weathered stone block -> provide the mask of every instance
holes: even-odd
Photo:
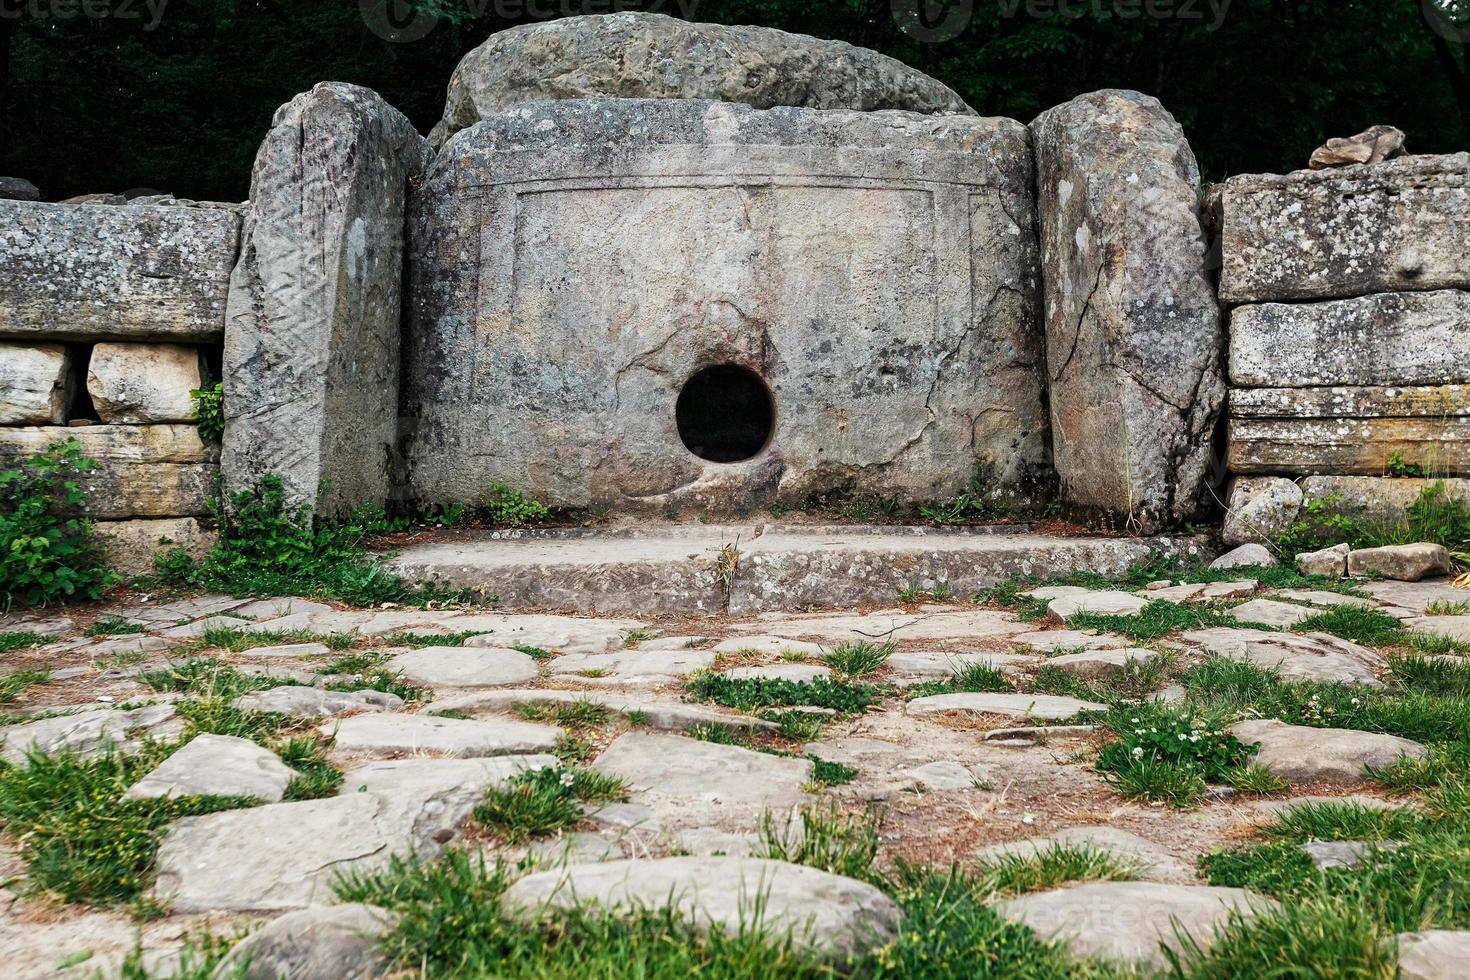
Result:
[[[1444,483],[1446,497],[1470,502],[1470,480],[1458,479],[1401,478],[1378,476],[1311,476],[1301,481],[1305,501],[1319,504],[1328,513],[1338,513],[1358,519],[1399,520],[1412,504],[1437,483]]]
[[[1297,171],[1287,175],[1244,175],[1231,178],[1211,191],[1211,202],[1222,245],[1221,299],[1228,303],[1337,298],[1377,292],[1470,287],[1470,190],[1467,186],[1470,153],[1441,156],[1409,156],[1374,164],[1322,171]]]
[[[0,424],[8,425],[43,424],[59,424],[66,421],[65,415],[70,396],[71,381],[70,364],[67,348],[59,344],[37,344],[31,345],[0,343]]]
[[[1383,293],[1344,300],[1303,304],[1273,303],[1245,306],[1233,310],[1230,317],[1230,378],[1235,385],[1293,387],[1321,385],[1441,385],[1470,381],[1470,293],[1454,289],[1420,293],[1404,292]]]
[[[104,343],[94,346],[88,366],[87,388],[100,420],[106,423],[184,422],[192,419],[194,414],[192,392],[202,386],[200,354],[197,348],[175,344]]]
[[[659,509],[690,504],[719,510],[766,504],[839,488],[921,500],[953,496],[981,465],[1001,492],[1019,490],[1043,471],[1044,429],[1035,302],[1037,279],[1029,149],[1025,128],[1010,120],[745,107],[699,101],[570,100],[517,106],[458,135],[443,151],[415,199],[409,337],[404,413],[418,424],[409,452],[412,489],[425,501],[480,500],[490,481],[501,480],[556,505]],[[716,364],[751,382],[756,399],[709,402],[704,419],[751,436],[746,456],[717,457],[706,443],[681,437],[680,392],[697,372]]]
[[[0,199],[28,201],[35,201],[39,199],[39,192],[36,186],[28,180],[21,178],[0,176]]]
[[[0,428],[0,458],[29,455],[73,437],[79,442],[82,455],[96,460],[101,467],[78,480],[88,497],[78,511],[97,520],[121,520],[130,518],[197,516],[207,515],[218,472],[215,450],[203,443],[193,425],[101,426]]]
[[[1447,548],[1430,542],[1350,550],[1347,561],[1348,575],[1353,578],[1375,576],[1399,581],[1416,582],[1427,577],[1437,577],[1453,573],[1455,567]]]
[[[1441,386],[1348,386],[1292,388],[1233,388],[1229,394],[1230,413],[1233,418],[1308,418],[1321,419],[1344,418],[1425,418],[1436,419],[1470,416],[1470,385],[1445,385]]]
[[[948,87],[895,59],[839,41],[826,40],[760,27],[692,23],[660,14],[624,13],[604,16],[580,16],[524,25],[497,33],[464,57],[451,76],[444,116],[429,138],[440,147],[456,132],[520,102],[585,98],[698,99],[748,104],[758,108],[790,106],[824,109],[877,110],[972,114],[972,110]]]
[[[1420,467],[1426,472],[1453,474],[1470,472],[1470,417],[1441,418],[1230,419],[1227,452],[1229,469],[1236,474],[1284,473],[1302,475],[1323,474],[1381,476],[1389,472],[1390,459]]]
[[[1043,113],[1030,125],[1036,148],[1053,447],[1063,498],[1073,504],[1131,516],[1145,530],[1196,514],[1208,475],[1211,438],[1224,396],[1220,359],[1222,329],[1215,291],[1206,270],[1207,241],[1200,222],[1199,171],[1181,128],[1155,99],[1134,92],[1110,90],[1085,95]]]
[[[236,259],[240,219],[229,210],[179,207],[110,207],[0,201],[0,336],[53,339],[165,339],[218,340],[221,334],[229,273]]]
[[[279,474],[293,497],[332,517],[387,500],[389,493],[390,455],[397,436],[404,210],[408,184],[429,162],[433,152],[403,116],[370,90],[340,83],[323,83],[279,109],[255,161],[242,255],[230,282],[224,374],[231,421],[225,435],[223,470],[231,488],[248,489],[265,473]]]
[[[197,560],[202,559],[214,545],[217,535],[213,530],[207,529],[194,517],[179,518],[99,521],[94,525],[94,531],[102,541],[104,557],[108,567],[129,578],[153,573],[155,556],[168,553],[178,546]]]

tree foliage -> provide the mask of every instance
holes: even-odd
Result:
[[[440,18],[423,38],[396,44],[370,29],[362,12],[374,0],[170,0],[153,22],[158,0],[88,0],[91,6],[138,17],[86,17],[75,0],[28,0],[0,15],[0,172],[33,179],[47,198],[148,187],[191,198],[244,199],[254,152],[276,107],[320,80],[348,81],[374,88],[425,132],[438,119],[449,74],[461,56],[493,32],[546,15],[642,6],[696,20],[765,25],[869,46],[914,65],[948,83],[979,111],[1029,121],[1037,112],[1085,91],[1107,87],[1131,88],[1157,95],[1185,126],[1208,180],[1234,173],[1297,169],[1326,137],[1353,133],[1381,121],[1407,130],[1413,152],[1446,152],[1464,148],[1470,112],[1469,4],[1456,0],[746,0],[412,0]],[[904,10],[943,15],[946,5],[969,4],[968,22],[956,37],[926,44],[903,32]]]

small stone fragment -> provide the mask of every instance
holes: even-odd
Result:
[[[1141,648],[1127,648],[1122,650],[1100,651],[1091,651],[1054,657],[1046,661],[1046,665],[1086,678],[1101,679],[1122,675],[1129,670],[1144,666],[1159,659],[1159,654],[1153,650]]]
[[[1251,600],[1228,610],[1228,616],[1239,621],[1280,628],[1289,628],[1313,616],[1318,615],[1321,611],[1310,607],[1261,598]]]
[[[1344,138],[1338,137],[1328,139],[1324,145],[1313,151],[1309,161],[1309,169],[1316,170],[1363,164],[1374,164],[1401,155],[1406,137],[1402,130],[1388,125],[1376,125],[1353,136]]]
[[[1352,785],[1366,781],[1366,767],[1387,768],[1404,758],[1421,759],[1428,755],[1425,746],[1411,740],[1381,733],[1290,725],[1276,720],[1252,720],[1234,723],[1227,731],[1246,745],[1260,743],[1253,762],[1292,782]]]
[[[176,716],[173,704],[158,704],[129,710],[101,709],[85,711],[0,728],[1,760],[16,766],[24,766],[29,752],[47,755],[69,752],[88,757],[110,748],[120,752],[134,752],[140,747],[144,738],[167,740],[180,734],[184,729],[184,720]]]
[[[217,966],[214,976],[250,980],[370,980],[388,973],[385,954],[378,941],[395,926],[398,917],[382,908],[363,904],[319,906],[286,913],[259,928],[235,946]]]
[[[1305,576],[1316,576],[1332,578],[1341,578],[1347,575],[1347,561],[1351,546],[1344,543],[1317,551],[1297,554],[1296,561],[1298,571]]]
[[[1264,545],[1251,543],[1240,546],[1214,560],[1209,567],[1214,570],[1253,567],[1276,567],[1278,562]]]
[[[1221,536],[1226,545],[1267,544],[1275,540],[1295,522],[1303,501],[1303,491],[1293,480],[1277,477],[1240,477],[1232,482]]]
[[[1349,869],[1358,867],[1370,861],[1380,852],[1396,850],[1401,844],[1393,841],[1342,840],[1338,841],[1311,841],[1300,845],[1300,849],[1309,856],[1318,869]]]

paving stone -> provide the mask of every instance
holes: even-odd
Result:
[[[275,657],[292,658],[299,658],[330,655],[333,651],[326,644],[318,642],[307,642],[279,645],[270,645],[254,647],[239,651],[241,656],[256,658],[271,658]]]
[[[595,863],[612,860],[619,860],[625,857],[620,840],[595,832],[573,831],[560,836],[533,841],[526,847],[526,855],[535,860],[537,866],[547,866],[558,867],[577,864]]]
[[[1128,647],[1131,641],[1123,637],[1105,633],[1097,634],[1074,630],[1056,630],[1024,633],[1013,638],[1014,643],[1042,652],[1054,652],[1059,650],[1088,649],[1118,649]]]
[[[222,614],[209,616],[178,626],[174,626],[160,631],[159,635],[171,639],[187,639],[201,637],[209,630],[218,629],[237,629],[250,625],[250,620]]]
[[[196,597],[163,603],[146,603],[121,610],[118,615],[125,619],[142,621],[157,625],[178,625],[185,621],[234,611],[248,604],[251,600],[216,594]]]
[[[248,980],[363,980],[388,974],[386,955],[378,941],[397,924],[397,916],[376,906],[354,903],[309,908],[286,913],[255,930],[233,948],[216,967],[214,976]]]
[[[1146,589],[1141,595],[1148,599],[1167,601],[1178,603],[1189,602],[1208,602],[1251,595],[1258,589],[1259,583],[1252,579],[1243,579],[1239,581],[1183,584],[1159,589]]]
[[[1470,975],[1470,931],[1448,930],[1424,930],[1399,934],[1395,937],[1398,947],[1398,980],[1459,980]]]
[[[697,649],[712,645],[715,641],[710,637],[688,635],[690,636],[681,636],[661,637],[641,642],[636,645],[637,649],[645,651],[675,651]]]
[[[72,619],[63,617],[40,618],[0,616],[0,632],[28,632],[43,636],[52,637],[67,633],[75,629],[75,624]]]
[[[1074,955],[1162,967],[1168,962],[1161,946],[1180,950],[1180,931],[1207,949],[1216,927],[1223,925],[1233,912],[1247,918],[1278,904],[1243,889],[1144,882],[1093,882],[1051,891],[1036,893],[998,903],[993,907],[1001,916],[1024,923],[1044,940],[1061,942]]]
[[[1137,876],[1140,880],[1192,885],[1197,879],[1193,869],[1177,859],[1165,848],[1155,842],[1112,826],[1099,825],[1067,828],[1052,834],[1011,842],[992,845],[977,850],[973,856],[982,861],[1014,856],[1032,856],[1045,853],[1057,847],[1084,848],[1105,853],[1138,867]]]
[[[1404,625],[1410,629],[1434,635],[1462,641],[1470,641],[1470,615],[1458,615],[1454,616],[1433,616],[1419,617],[1403,620]]]
[[[1181,635],[1181,642],[1202,646],[1209,654],[1276,670],[1287,680],[1353,683],[1374,687],[1383,686],[1375,674],[1386,668],[1386,660],[1373,650],[1326,633],[1295,634],[1266,632],[1258,630],[1219,627],[1186,632]]]
[[[803,654],[815,658],[820,657],[826,650],[819,644],[768,635],[733,637],[717,643],[712,649],[715,654],[751,653],[760,655],[779,656],[789,653]]]
[[[909,750],[892,742],[858,736],[809,742],[803,746],[803,753],[828,761],[859,767],[880,759],[879,764],[886,765],[896,761],[910,758]]]
[[[1358,589],[1387,604],[1412,610],[1422,615],[1431,603],[1442,603],[1452,605],[1470,600],[1470,590],[1455,589],[1449,579],[1440,578],[1411,583],[1391,581],[1371,582],[1356,584]]]
[[[1079,595],[1065,596],[1052,599],[1048,605],[1049,613],[1065,620],[1082,613],[1099,615],[1133,617],[1138,615],[1148,604],[1148,600],[1131,593],[1121,592],[1089,592]]]
[[[1345,840],[1341,841],[1312,841],[1299,845],[1300,849],[1310,857],[1318,869],[1351,869],[1374,861],[1379,853],[1396,850],[1401,845],[1394,841],[1376,841]]]
[[[720,928],[733,936],[745,928],[764,926],[784,935],[789,931],[795,947],[835,958],[858,956],[896,937],[901,915],[895,903],[872,885],[807,867],[769,860],[732,857],[676,857],[651,860],[629,860],[580,865],[529,875],[516,882],[503,894],[506,907],[533,913],[545,907],[568,908],[591,901],[605,908],[672,908],[698,929]]]
[[[466,645],[503,647],[532,646],[567,654],[599,654],[621,649],[626,645],[626,635],[629,631],[646,628],[646,623],[629,619],[599,619],[546,615],[523,615],[475,614],[449,621],[445,624],[457,631],[484,631],[466,640]]]
[[[708,706],[636,694],[546,689],[507,689],[481,692],[449,699],[436,700],[425,709],[426,713],[460,712],[472,715],[484,713],[505,713],[523,704],[544,705],[569,704],[586,701],[605,706],[613,713],[638,716],[640,725],[654,729],[685,731],[697,725],[714,725],[735,730],[779,731],[779,725],[757,718]]]
[[[1062,655],[1046,660],[1046,665],[1084,678],[1102,679],[1121,675],[1131,668],[1141,667],[1160,659],[1160,653],[1142,648],[1126,648],[1121,650],[1104,650]]]
[[[170,825],[158,850],[154,896],[175,912],[201,912],[216,909],[265,911],[293,909],[332,902],[339,874],[381,869],[395,856],[433,857],[443,845],[436,837],[448,839],[465,814],[419,800],[362,792],[316,800],[280,803],[183,818]]]
[[[952,607],[943,607],[945,611],[926,611],[882,610],[867,614],[825,614],[773,615],[761,618],[760,627],[764,633],[774,636],[816,638],[831,644],[864,640],[871,642],[899,641],[903,642],[952,641],[968,643],[989,638],[1005,639],[1032,629],[1029,625],[1016,622],[1012,614],[990,610],[964,610],[950,611]]]
[[[897,775],[910,779],[926,789],[936,791],[968,790],[977,788],[977,784],[985,781],[983,776],[977,775],[973,768],[952,760],[939,760],[899,771]]]
[[[809,682],[819,678],[831,678],[832,671],[827,667],[817,664],[793,663],[782,663],[739,667],[721,672],[724,676],[731,679],[761,679],[784,680],[796,682]]]
[[[237,710],[278,713],[298,718],[311,719],[329,717],[355,711],[399,710],[403,704],[403,699],[395,694],[373,690],[346,691],[334,691],[299,685],[284,685],[242,695],[231,703]]]
[[[1013,693],[971,693],[965,692],[917,698],[908,702],[905,707],[906,714],[915,717],[926,717],[949,712],[1031,718],[1042,720],[1058,720],[1070,718],[1083,711],[1107,711],[1106,705],[1060,696]]]
[[[1333,608],[1338,607],[1371,608],[1375,605],[1372,600],[1331,592],[1315,590],[1280,590],[1274,594],[1279,598],[1311,603],[1312,605]]]
[[[1261,743],[1253,762],[1292,782],[1349,785],[1366,781],[1365,767],[1386,768],[1403,758],[1422,759],[1428,754],[1423,744],[1391,735],[1345,729],[1316,728],[1291,725],[1275,720],[1249,720],[1235,723],[1227,730],[1245,744]]]
[[[1227,615],[1238,621],[1253,623],[1279,628],[1289,628],[1313,616],[1320,614],[1320,610],[1298,605],[1263,598],[1251,600],[1227,611]]]
[[[525,754],[552,750],[563,733],[559,727],[509,719],[465,720],[424,715],[385,714],[355,716],[324,723],[318,729],[326,735],[335,735],[334,749],[351,754],[390,755],[432,754],[459,757],[468,757]]]
[[[143,739],[168,740],[181,734],[186,726],[171,704],[157,704],[129,710],[95,709],[0,728],[0,760],[18,766],[25,765],[28,751],[47,755],[70,752],[89,758],[110,747],[119,752],[134,752],[141,746]]]
[[[553,675],[577,675],[585,678],[602,679],[612,683],[636,685],[665,683],[713,665],[716,655],[712,650],[664,651],[643,652],[636,649],[604,654],[571,654],[556,658],[548,663],[548,672]]]
[[[539,677],[539,666],[535,659],[522,652],[510,649],[477,647],[424,647],[397,655],[387,662],[387,669],[400,674],[407,681],[433,688],[446,687],[472,688],[477,687],[493,687],[524,683]]]
[[[1374,811],[1383,811],[1401,809],[1407,804],[1384,800],[1376,797],[1361,795],[1329,796],[1321,795],[1306,795],[1283,800],[1274,800],[1262,801],[1254,804],[1254,809],[1266,816],[1278,816],[1300,807],[1324,805],[1351,805]]]
[[[303,631],[319,634],[344,633],[356,633],[359,626],[374,615],[369,612],[329,610],[325,612],[297,613],[275,619],[255,622],[245,627],[240,630],[246,634]]]
[[[290,781],[298,774],[272,752],[245,738],[200,733],[123,793],[124,798],[134,800],[184,796],[237,796],[252,797],[268,803],[280,802]]]
[[[110,638],[77,648],[77,652],[95,660],[120,656],[163,652],[172,648],[172,643],[167,639],[157,635],[141,634],[132,634]]]
[[[233,615],[261,622],[296,615],[311,615],[332,613],[336,611],[333,607],[325,603],[294,597],[281,597],[252,601],[235,607],[232,611]]]
[[[1250,543],[1241,545],[1212,561],[1208,567],[1213,570],[1256,567],[1276,567],[1278,562],[1268,549],[1259,544]]]
[[[1453,572],[1454,564],[1447,549],[1437,544],[1420,543],[1414,544],[1351,550],[1348,556],[1348,574],[1352,577],[1377,576],[1398,581],[1415,582],[1426,578],[1446,575]]]
[[[653,808],[647,805],[622,802],[593,805],[587,812],[586,819],[591,823],[601,828],[620,830],[637,829],[656,833],[662,830]]]
[[[901,687],[932,680],[945,679],[976,665],[989,666],[1009,674],[1018,673],[1039,663],[1039,657],[1023,654],[999,653],[954,653],[941,651],[937,652],[892,653],[887,662],[890,682]]]
[[[553,754],[521,754],[492,757],[468,758],[413,758],[372,762],[347,770],[337,795],[346,796],[358,793],[372,793],[391,798],[434,800],[457,809],[471,808],[481,801],[487,788],[505,786],[512,777],[531,769],[554,768],[561,764]]]
[[[782,811],[809,800],[802,788],[813,778],[811,760],[776,756],[730,745],[717,744],[678,736],[630,732],[616,738],[592,765],[595,770],[626,779],[631,791],[630,802],[651,806],[663,826],[709,824],[711,810],[753,819],[763,811]]]

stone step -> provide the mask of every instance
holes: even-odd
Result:
[[[852,526],[752,525],[652,525],[634,528],[549,529],[532,532],[462,532],[435,541],[411,544],[386,560],[393,570],[414,580],[439,579],[442,584],[496,594],[503,609],[548,608],[583,612],[654,614],[726,611],[739,614],[826,607],[892,604],[899,589],[947,586],[952,596],[963,598],[1019,575],[1047,578],[1084,568],[1107,575],[1119,574],[1137,562],[1162,555],[1202,556],[1208,545],[1203,537],[1060,537],[995,527]]]

